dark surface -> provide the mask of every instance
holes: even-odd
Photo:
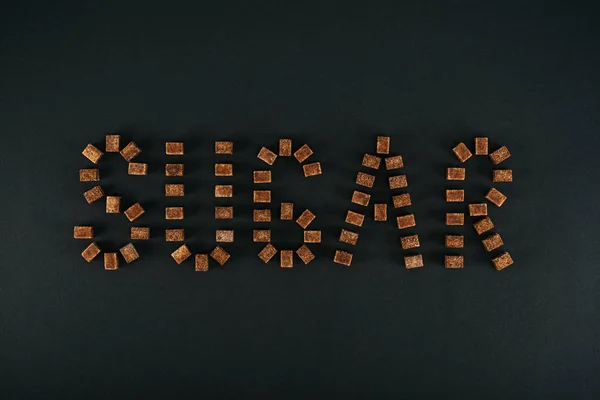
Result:
[[[597,170],[600,73],[599,32],[595,9],[567,2],[538,5],[480,2],[452,6],[420,1],[410,5],[322,4],[239,4],[115,3],[111,6],[37,3],[1,5],[0,26],[1,237],[3,242],[0,272],[0,396],[10,398],[298,397],[589,398],[600,397],[598,201]],[[505,164],[514,169],[516,182],[500,186],[510,197],[500,210],[491,205],[491,215],[517,264],[497,273],[471,227],[466,225],[466,269],[456,272],[443,269],[444,201],[445,167],[457,164],[450,148],[477,135],[489,135],[493,149],[505,143],[514,155]],[[254,156],[263,144],[274,149],[280,136],[311,144],[326,173],[304,180],[295,160],[284,160],[275,170],[275,201],[289,199],[316,212],[315,228],[323,229],[324,243],[314,247],[319,258],[309,265],[282,271],[276,259],[266,266],[255,256],[261,247],[251,243],[251,173],[262,164]],[[405,271],[395,224],[377,225],[370,217],[362,229],[352,267],[345,268],[331,262],[363,152],[373,152],[377,133],[392,135],[392,151],[404,156],[425,263],[421,270]],[[194,273],[191,261],[177,267],[168,255],[176,246],[164,243],[164,140],[186,141],[186,229],[195,252],[208,250],[213,241],[213,141],[226,138],[236,139],[236,241],[229,264],[204,274]],[[142,259],[116,272],[105,272],[99,259],[87,265],[78,255],[88,242],[72,240],[72,225],[92,223],[98,227],[100,245],[113,250],[126,243],[129,225],[124,216],[104,215],[103,201],[88,207],[80,193],[92,186],[77,182],[77,170],[90,165],[79,153],[88,142],[102,144],[104,134],[115,131],[144,148],[139,161],[151,163],[149,177],[128,177],[124,160],[112,154],[101,163],[104,188],[122,195],[125,206],[139,200],[148,210],[138,225],[152,226],[153,240],[137,245]],[[489,185],[490,163],[482,157],[469,163],[467,200],[480,200]],[[277,247],[298,246],[302,235],[295,225],[274,225]],[[379,172],[376,199],[388,201],[383,172]]]

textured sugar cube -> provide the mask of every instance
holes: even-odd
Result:
[[[510,157],[511,155],[507,147],[503,146],[501,147],[495,151],[489,154],[489,156],[493,164],[497,165],[499,164]]]
[[[147,175],[148,165],[149,164],[143,163],[138,163],[132,162],[128,164],[128,174],[131,175]]]
[[[133,221],[140,217],[145,211],[139,203],[136,203],[131,206],[124,212],[129,221]]]
[[[403,160],[402,156],[396,156],[392,157],[385,158],[386,170],[390,170],[397,169],[404,167]]]
[[[131,142],[123,148],[120,152],[120,153],[125,160],[129,162],[134,158],[141,153],[141,149],[133,142]]]
[[[87,262],[91,262],[101,251],[97,244],[95,243],[90,243],[92,244],[88,245],[81,255]]]
[[[410,206],[411,204],[411,199],[410,194],[406,193],[403,194],[392,196],[392,199],[394,208],[398,208]]]
[[[303,232],[304,234],[304,242],[307,243],[320,243],[321,241],[321,231],[319,230],[307,230]]]
[[[227,262],[231,255],[220,246],[216,246],[210,254],[210,256],[222,266],[223,265]]]
[[[363,206],[368,206],[370,199],[370,195],[363,192],[358,191],[354,191],[352,197],[351,202]]]
[[[302,245],[301,247],[296,250],[296,253],[299,257],[304,263],[305,265],[311,262],[315,257],[315,256],[312,252],[306,245]]]
[[[94,236],[94,228],[91,226],[75,226],[74,229],[74,238],[77,239],[92,239]]]
[[[215,166],[215,176],[222,177],[226,177],[233,176],[233,165],[230,163],[216,163]]]
[[[253,242],[270,242],[271,240],[271,230],[253,230]]]
[[[299,216],[299,218],[295,221],[304,229],[308,228],[307,227],[316,217],[312,212],[307,209]]]
[[[451,226],[460,226],[464,225],[464,213],[446,213],[446,225]]]
[[[490,230],[494,228],[494,225],[489,217],[485,217],[473,224],[474,227],[476,231],[479,235]]]
[[[447,168],[447,172],[446,177],[447,180],[465,180],[466,174],[466,170],[465,168],[461,168],[451,167],[452,168]]]
[[[165,196],[170,197],[180,197],[185,195],[185,191],[184,184],[165,184]]]
[[[405,229],[407,228],[416,226],[416,223],[415,218],[413,214],[408,214],[410,215],[399,216],[395,219],[397,219],[397,225],[398,229]]]
[[[208,271],[209,267],[208,256],[207,254],[196,254],[195,257],[195,271],[200,272],[204,272]]]
[[[389,154],[390,150],[390,137],[386,136],[378,136],[377,139],[376,146],[376,150],[377,154]]]
[[[473,204],[469,204],[469,215],[472,216],[486,216],[487,214],[487,203],[475,203]]]
[[[215,185],[215,197],[218,198],[231,198],[233,195],[233,186],[231,185]]]
[[[420,245],[418,235],[414,234],[416,235],[413,235],[401,237],[401,248],[405,250],[419,247]]]
[[[106,203],[105,212],[108,213],[120,213],[120,207],[121,197],[119,196],[107,196],[106,199]]]
[[[292,140],[290,139],[280,139],[279,142],[279,156],[291,156],[292,154]]]
[[[96,186],[91,189],[90,189],[83,194],[88,204],[91,204],[98,200],[104,196],[104,192],[102,188],[100,186]]]
[[[493,170],[493,182],[512,182],[513,178],[512,169],[506,169],[502,170]]]
[[[166,156],[167,155],[183,155],[184,153],[184,144],[181,142],[166,142],[165,147]]]
[[[216,230],[216,236],[215,234],[216,242],[221,243],[229,243],[234,242],[234,230]]]
[[[234,214],[234,211],[232,206],[216,206],[215,209],[215,219],[232,219]]]
[[[133,244],[129,243],[121,248],[120,251],[121,255],[122,255],[126,262],[128,264],[138,259],[139,255]]]
[[[283,220],[293,220],[293,207],[294,207],[293,203],[289,202],[283,202],[281,203],[280,214],[280,219]]]
[[[88,144],[82,152],[82,154],[92,162],[92,163],[97,164],[103,155],[103,152],[93,145],[92,144]]]
[[[176,249],[171,255],[177,264],[181,264],[183,262],[192,255],[187,245],[183,244],[183,245]]]
[[[344,229],[342,229],[339,239],[340,242],[347,243],[352,245],[356,245],[359,235],[358,233],[354,232]]]
[[[370,188],[372,188],[375,180],[375,176],[361,172],[358,172],[356,180],[356,184]]]
[[[353,225],[359,226],[359,227],[363,225],[364,219],[365,216],[362,214],[354,212],[350,210],[349,210],[346,217],[345,222],[346,222]]]
[[[254,190],[253,193],[253,199],[254,203],[270,203],[271,201],[271,191],[269,190]]]
[[[305,144],[295,152],[294,151],[294,156],[298,161],[298,162],[302,163],[309,157],[313,154],[312,150],[309,146]]]
[[[379,169],[380,164],[381,162],[381,158],[379,157],[368,154],[365,154],[363,157],[362,164],[363,166],[374,169]]]
[[[464,248],[464,236],[462,235],[445,235],[445,247],[448,248]]]
[[[475,139],[475,154],[478,155],[488,155],[488,138],[486,137],[478,137],[476,138]]]
[[[504,243],[501,237],[498,233],[495,233],[490,236],[482,240],[482,242],[486,251],[490,252],[504,245]]]
[[[423,261],[421,253],[416,255],[404,256],[405,265],[405,268],[408,269],[423,267]]]
[[[265,147],[262,147],[257,156],[259,159],[270,165],[272,165],[275,161],[277,157],[277,154],[276,154],[270,150]]]
[[[374,205],[374,220],[377,221],[387,221],[387,204],[381,203],[377,203],[375,204]]]
[[[496,189],[492,187],[486,195],[485,198],[494,204],[499,207],[503,205],[507,198],[506,196]]]
[[[184,229],[180,228],[176,228],[178,229],[166,229],[165,232],[165,241],[168,242],[177,242],[184,241],[185,239],[185,234]]]
[[[261,260],[266,263],[268,263],[272,258],[272,257],[276,255],[277,251],[275,247],[271,244],[269,243],[260,251],[258,255]]]
[[[492,259],[493,264],[498,271],[499,271],[513,264],[513,260],[508,252],[505,252],[500,255]]]
[[[291,250],[281,250],[280,253],[280,266],[283,268],[292,268],[293,266],[293,251]]]
[[[117,270],[119,266],[118,256],[116,252],[112,252],[110,253],[105,253],[104,256],[104,266],[105,270]]]
[[[464,202],[464,190],[460,189],[447,189],[446,192],[446,202]]]
[[[215,144],[215,154],[233,154],[233,142],[229,141],[216,141]]]
[[[99,181],[100,179],[99,169],[80,169],[79,174],[80,183],[81,182],[86,182]]]
[[[108,154],[108,152],[114,153],[120,151],[120,135],[112,135],[108,134],[110,135],[106,135],[105,142],[105,150]]]
[[[267,170],[262,170],[258,171],[254,171],[253,174],[253,180],[255,184],[263,184],[270,183],[272,182],[271,171]]]
[[[322,173],[320,162],[315,162],[309,164],[303,165],[303,168],[304,176],[307,177],[318,175],[321,175]]]
[[[350,253],[344,251],[338,250],[336,250],[334,257],[334,262],[340,264],[347,266],[350,266],[352,261],[353,255]]]
[[[464,268],[464,258],[463,256],[451,255],[445,255],[445,268],[451,269],[455,269]]]
[[[165,176],[173,177],[176,176],[183,176],[184,174],[184,165],[182,164],[166,164],[165,167]]]
[[[467,160],[472,157],[472,153],[464,143],[461,143],[452,149],[454,153],[461,162],[465,162]]]
[[[394,189],[403,188],[408,186],[407,179],[406,175],[399,175],[397,176],[389,177],[389,185],[390,189]]]
[[[257,210],[253,210],[253,222],[270,222],[271,220],[271,210],[269,209],[255,209]]]
[[[130,232],[130,238],[133,240],[148,240],[150,237],[150,228],[148,227],[131,227]]]
[[[184,219],[184,208],[182,207],[166,207],[165,210],[165,219],[168,220],[180,220]]]

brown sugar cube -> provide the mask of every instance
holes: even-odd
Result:
[[[340,264],[347,266],[350,266],[352,261],[353,255],[350,253],[344,251],[338,250],[336,250],[334,257],[334,262]]]
[[[124,212],[129,221],[133,221],[141,216],[145,211],[139,203],[135,203],[126,210]]]
[[[225,264],[230,257],[230,254],[226,251],[220,246],[216,246],[210,254],[210,256],[222,266]]]
[[[402,156],[395,156],[393,157],[389,157],[385,159],[386,169],[386,170],[390,170],[402,168],[404,165]]]
[[[339,239],[340,242],[347,243],[355,246],[358,240],[359,234],[345,229],[342,229]]]
[[[416,235],[404,236],[406,237],[401,237],[401,246],[403,250],[405,250],[419,247],[420,245],[418,235],[414,234]]]
[[[165,167],[165,176],[173,177],[174,176],[183,176],[184,174],[184,165],[182,164],[166,164]]]
[[[397,218],[397,225],[398,229],[405,229],[407,228],[416,226],[416,223],[415,218],[413,214],[407,214],[409,215],[399,216]]]
[[[487,203],[475,203],[473,204],[469,204],[469,215],[472,216],[486,216],[487,214]]]
[[[375,176],[361,172],[358,172],[356,180],[356,184],[370,188],[372,188],[375,180]]]
[[[265,147],[262,147],[257,156],[260,159],[266,163],[270,165],[273,165],[277,157],[277,154],[276,154],[270,150]]]
[[[231,206],[216,206],[215,209],[215,219],[232,219],[234,214],[233,213],[233,207]]]
[[[129,162],[134,158],[141,153],[141,149],[132,141],[121,150],[120,153],[124,159],[128,161]]]
[[[91,262],[101,251],[97,244],[95,243],[91,243],[91,244],[87,246],[85,250],[81,253],[82,257],[88,262]]]
[[[165,147],[166,155],[183,155],[184,153],[184,144],[181,142],[166,142]]]
[[[271,183],[272,181],[271,175],[271,171],[267,170],[261,170],[259,171],[254,171],[253,174],[253,180],[255,184],[262,184]]]
[[[457,256],[445,255],[445,268],[450,269],[459,269],[464,268],[464,257],[462,256]]]
[[[175,242],[184,241],[185,239],[185,233],[184,229],[179,228],[177,229],[166,229],[165,232],[165,241],[168,242]]]
[[[147,175],[148,164],[146,163],[135,163],[133,162],[128,164],[128,174],[131,175]]]
[[[271,191],[269,190],[255,190],[254,189],[253,194],[254,200],[253,198],[254,203],[270,203],[271,201]]]
[[[82,154],[92,162],[92,163],[97,164],[103,155],[103,152],[93,145],[92,144],[88,144],[82,152]]]
[[[104,256],[104,266],[105,270],[117,270],[119,266],[118,255],[115,251],[110,253],[105,253]]]
[[[319,230],[307,230],[303,232],[304,234],[304,242],[307,243],[321,243],[321,231]]]
[[[277,252],[276,248],[271,244],[269,243],[260,251],[258,255],[261,260],[265,263],[268,263]]]
[[[115,152],[119,152],[120,150],[120,135],[116,134],[111,135],[111,134],[107,135],[106,134],[105,143],[105,151],[114,153]]]
[[[393,205],[394,208],[398,208],[410,206],[412,204],[411,202],[411,198],[409,193],[403,193],[405,194],[396,195],[392,197]]]
[[[508,252],[505,252],[500,255],[494,258],[493,259],[492,261],[496,269],[499,271],[513,264],[514,262],[512,258]]]
[[[447,180],[465,180],[466,174],[466,169],[464,168],[457,168],[453,167],[451,168],[447,168],[447,172],[446,177]]]
[[[464,225],[464,213],[446,213],[446,225],[451,226],[460,226]]]
[[[464,190],[460,189],[447,189],[446,192],[446,202],[464,202]]]
[[[294,157],[299,161],[297,162],[302,163],[309,157],[313,154],[312,150],[308,145],[304,144],[301,148],[294,152]]]
[[[462,235],[445,235],[445,247],[448,248],[464,248],[464,236]]]
[[[475,138],[475,155],[488,155],[488,138],[486,137],[479,137]]]
[[[192,255],[187,245],[184,244],[174,251],[171,255],[177,264],[180,264]]]
[[[501,147],[495,151],[489,154],[489,156],[493,164],[497,165],[499,164],[510,157],[511,155],[507,147],[503,146]]]
[[[133,240],[148,240],[150,237],[150,228],[148,227],[131,227],[130,232],[130,238]]]
[[[306,245],[302,245],[301,247],[296,250],[296,253],[299,257],[304,263],[305,265],[311,262],[315,257],[315,256],[312,252]]]
[[[304,176],[307,177],[321,175],[322,173],[320,162],[316,162],[304,165],[303,164],[303,168]]]
[[[80,169],[79,174],[79,176],[80,182],[84,182],[99,181],[100,177],[98,169]]]
[[[365,154],[362,161],[362,165],[369,168],[375,169],[379,169],[380,164],[381,162],[381,158],[379,157],[368,154]]]
[[[280,253],[280,266],[283,268],[292,268],[293,266],[293,251],[291,250],[281,250]]]
[[[363,225],[364,219],[364,215],[359,213],[354,212],[350,210],[349,210],[346,217],[345,222],[354,225],[361,227]]]
[[[106,205],[105,212],[108,213],[120,213],[120,205],[121,197],[119,196],[107,196],[106,199]]]
[[[485,198],[496,205],[496,206],[501,207],[505,201],[506,201],[507,197],[495,188],[493,188],[489,190],[490,191],[486,194]]]
[[[300,215],[300,217],[295,221],[304,229],[308,228],[307,227],[316,217],[312,212],[307,209]]]
[[[504,243],[501,237],[498,233],[495,233],[490,236],[482,240],[482,242],[486,251],[490,252],[504,245]]]
[[[74,238],[77,239],[92,239],[94,236],[94,228],[91,226],[75,226],[74,229]]]
[[[473,224],[474,227],[477,233],[480,235],[494,228],[494,225],[489,217],[485,217]]]
[[[403,188],[408,186],[406,175],[399,175],[397,176],[389,177],[389,185],[390,189],[394,189]]]
[[[98,200],[104,196],[104,192],[101,186],[96,186],[91,189],[90,189],[83,194],[88,204],[91,204]]]
[[[182,207],[166,207],[165,210],[165,219],[168,220],[180,220],[184,219],[184,208]]]
[[[185,191],[184,184],[165,184],[165,196],[170,197],[180,197],[185,195]]]
[[[368,206],[368,205],[370,201],[370,195],[363,192],[358,191],[354,191],[352,197],[351,202],[362,206]]]
[[[279,156],[291,156],[292,154],[292,140],[290,139],[280,139],[279,142]]]
[[[461,142],[461,143],[452,149],[454,153],[461,162],[464,162],[473,156],[471,152],[465,144]]]
[[[424,266],[422,257],[421,253],[416,255],[406,256],[404,258],[405,264],[405,268],[408,269],[419,268]]]
[[[216,230],[216,242],[223,243],[229,243],[234,242],[234,230]]]
[[[205,272],[209,270],[208,255],[206,254],[196,254],[195,257],[195,271],[200,272]]]
[[[215,144],[215,154],[233,154],[233,142],[229,141],[216,141]]]
[[[493,170],[493,182],[512,182],[513,178],[512,169],[507,169],[503,170]]]
[[[293,220],[293,203],[289,202],[283,202],[281,203],[280,214],[280,219],[283,220]]]
[[[128,264],[138,259],[139,255],[133,244],[129,243],[121,248],[120,252],[123,257]]]
[[[218,198],[229,198],[233,197],[233,185],[215,185],[215,197]]]
[[[221,177],[232,176],[233,176],[233,165],[230,163],[216,163],[215,166],[215,176]]]
[[[386,136],[378,136],[377,139],[376,150],[377,154],[389,154],[390,148],[390,137]]]
[[[387,221],[387,204],[383,204],[377,203],[378,204],[374,204],[374,220],[377,221]]]
[[[271,230],[253,230],[253,242],[270,242],[271,240]]]
[[[271,220],[271,210],[269,209],[255,209],[257,210],[253,210],[253,222],[270,222]]]

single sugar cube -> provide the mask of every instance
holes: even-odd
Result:
[[[464,168],[450,167],[451,168],[447,168],[447,172],[446,177],[447,180],[459,180],[461,181],[465,180],[466,174],[466,169]]]
[[[114,153],[120,151],[120,135],[116,134],[108,134],[110,135],[106,135],[105,142],[105,150],[108,154],[108,152]]]
[[[280,139],[279,142],[279,156],[291,156],[292,154],[292,140],[290,139]]]
[[[403,194],[392,196],[392,199],[394,208],[398,208],[410,206],[412,204],[410,194],[406,193]]]
[[[294,204],[290,202],[283,202],[281,203],[280,212],[280,219],[283,220],[293,220],[293,212]]]
[[[469,215],[472,216],[486,216],[487,214],[487,203],[475,203],[473,204],[469,204]]]
[[[308,228],[307,227],[316,217],[312,212],[307,209],[299,216],[299,218],[295,221],[304,229]]]
[[[168,242],[180,242],[185,240],[185,233],[184,229],[180,228],[175,228],[177,229],[166,229],[165,232],[165,241]]]
[[[294,156],[300,164],[301,163],[302,163],[309,157],[313,154],[312,150],[308,145],[304,144],[301,148],[294,152]]]
[[[264,230],[255,230],[257,229],[253,230],[253,242],[270,242],[271,240],[271,230],[266,229]]]
[[[363,225],[365,215],[349,210],[346,217],[345,222],[354,225],[359,226],[359,227]]]
[[[486,216],[480,220],[473,224],[474,227],[477,233],[480,235],[494,228],[494,225],[489,217]]]
[[[492,260],[493,264],[498,271],[499,271],[513,264],[514,262],[512,258],[508,252],[505,252],[500,255],[496,257]]]
[[[445,234],[445,247],[448,248],[464,248],[464,236],[462,235],[451,235],[447,234],[446,236]]]
[[[106,199],[106,205],[105,212],[108,213],[120,213],[120,207],[121,197],[119,196],[107,196]]]
[[[322,173],[320,162],[316,162],[304,165],[303,164],[303,168],[304,176],[307,177],[321,175]]]
[[[383,203],[377,203],[375,204],[374,205],[374,220],[377,221],[387,221],[387,204]]]
[[[84,182],[99,181],[100,179],[99,169],[80,169],[79,174],[79,176],[80,182]]]
[[[147,163],[138,163],[132,162],[128,164],[128,174],[131,175],[147,175],[148,165]]]
[[[296,250],[296,253],[299,257],[304,263],[305,265],[311,262],[315,257],[315,256],[312,252],[306,245],[302,245],[301,247]]]
[[[501,237],[498,233],[495,233],[490,236],[486,238],[483,239],[482,242],[486,251],[490,252],[504,245],[504,243]]]
[[[344,229],[342,229],[339,239],[339,241],[345,243],[353,245],[356,245],[359,235],[358,233],[354,232]]]
[[[464,190],[460,189],[447,189],[446,192],[446,202],[464,202]]]
[[[269,170],[261,170],[257,171],[253,171],[253,182],[256,184],[263,184],[270,183],[272,182],[271,171]]]
[[[186,244],[183,244],[183,245],[176,249],[171,255],[177,264],[181,264],[183,262],[188,258],[191,256],[191,252]]]
[[[381,158],[379,157],[368,154],[365,154],[363,157],[362,164],[363,166],[374,169],[379,169],[380,164],[381,162]]]
[[[181,142],[166,142],[165,146],[165,150],[167,155],[183,155],[184,153],[184,144]]]
[[[124,212],[129,221],[133,221],[141,216],[145,211],[139,203],[135,203]]]
[[[92,162],[92,163],[97,164],[102,157],[103,156],[103,152],[93,145],[92,144],[88,144],[82,152],[82,154]]]
[[[259,159],[270,165],[273,165],[277,157],[277,154],[276,154],[270,150],[265,147],[262,147],[257,156]]]
[[[269,243],[260,251],[258,255],[261,260],[265,263],[268,263],[272,258],[272,257],[276,255],[277,251],[275,247],[271,244]]]
[[[101,251],[97,244],[95,243],[90,243],[92,244],[88,245],[81,255],[87,262],[91,262]]]
[[[389,154],[390,150],[390,137],[388,136],[378,136],[377,139],[376,146],[376,150],[377,154]]]
[[[215,219],[232,219],[234,214],[233,207],[231,206],[216,206],[215,209]]]
[[[353,255],[350,253],[344,251],[338,250],[336,250],[334,257],[334,262],[342,265],[349,266],[350,266],[352,261]]]
[[[414,234],[416,235],[412,235],[401,237],[401,246],[403,250],[405,250],[419,247],[420,245],[419,239],[418,235]]]
[[[120,252],[123,257],[128,264],[138,259],[139,255],[133,244],[129,243],[121,248]]]
[[[229,243],[234,242],[234,230],[216,230],[216,242],[223,243]]]
[[[415,218],[413,214],[407,214],[409,215],[399,216],[397,218],[397,225],[398,229],[405,229],[407,228],[416,226],[416,223]]]
[[[375,176],[361,172],[357,172],[356,184],[370,188],[372,188],[375,180]]]
[[[184,219],[184,208],[182,207],[166,207],[165,210],[165,219],[168,220],[180,220]]]
[[[215,166],[215,176],[220,177],[228,177],[233,176],[233,164],[229,163],[216,163]]]
[[[452,149],[454,153],[460,161],[460,162],[464,162],[473,156],[471,152],[465,144],[462,142]]]
[[[253,199],[254,203],[270,203],[271,201],[271,191],[269,190],[254,190],[253,193]]]
[[[104,192],[101,186],[96,186],[91,189],[85,192],[84,193],[84,197],[89,205],[90,204],[91,204],[103,197],[104,197]]]
[[[233,142],[231,141],[216,141],[215,144],[215,154],[233,154]]]
[[[222,266],[227,262],[231,255],[220,246],[216,246],[210,254],[210,256]]]
[[[371,196],[369,194],[355,190],[353,193],[352,197],[351,202],[362,206],[368,206],[370,199]]]
[[[131,227],[130,232],[130,238],[133,240],[148,240],[150,237],[150,228],[148,227]]]
[[[396,156],[392,157],[389,157],[385,159],[386,170],[390,170],[402,168],[404,165],[402,156]]]
[[[321,243],[321,231],[319,230],[306,230],[302,233],[304,233],[304,242],[307,243]]]
[[[463,256],[453,255],[446,255],[445,258],[445,268],[450,269],[457,269],[464,268],[464,258]]]
[[[117,270],[119,266],[118,256],[116,252],[112,252],[110,253],[105,253],[104,256],[104,266],[105,270]]]
[[[215,185],[215,198],[231,198],[233,195],[233,185]]]
[[[396,189],[403,188],[408,186],[407,179],[406,175],[399,175],[397,176],[390,177],[388,178],[389,182],[389,185],[390,189]]]
[[[200,272],[204,272],[208,271],[209,266],[208,259],[208,255],[206,254],[196,254],[195,257],[195,271]]]
[[[501,170],[493,170],[493,182],[512,182],[513,178],[512,169],[505,169]]]
[[[121,150],[120,153],[125,160],[129,162],[134,158],[141,153],[141,149],[132,141]]]
[[[485,198],[499,207],[503,205],[507,198],[506,196],[496,189],[492,187],[486,195]]]
[[[185,191],[184,184],[165,184],[165,196],[170,197],[180,197],[185,195]]]
[[[173,177],[176,176],[183,176],[184,172],[184,165],[182,164],[166,164],[165,167],[165,176]]]
[[[253,211],[253,222],[259,222],[257,223],[266,222],[271,222],[271,210],[269,209],[256,209],[254,210]]]
[[[453,226],[460,226],[464,225],[464,213],[446,213],[446,225]]]
[[[293,266],[293,251],[291,250],[281,250],[280,253],[280,266],[283,268],[292,268]]]
[[[75,226],[74,229],[74,238],[77,239],[92,239],[94,236],[94,228],[91,226]]]
[[[489,156],[493,164],[497,165],[499,164],[510,157],[511,155],[507,147],[503,146],[501,147],[495,151],[489,154]]]
[[[421,254],[417,254],[415,255],[405,256],[404,258],[405,264],[405,268],[408,269],[419,268],[424,266],[422,256]]]
[[[488,138],[486,137],[478,137],[476,138],[475,139],[475,154],[478,155],[488,155]]]

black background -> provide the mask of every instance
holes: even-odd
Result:
[[[595,8],[572,2],[389,2],[197,2],[190,4],[145,1],[137,3],[41,2],[3,3],[0,15],[1,236],[3,245],[0,275],[0,392],[6,398],[295,397],[592,398],[599,397],[598,190],[596,182],[600,77],[599,32]],[[466,269],[452,272],[443,268],[444,213],[445,167],[457,164],[450,148],[479,135],[489,136],[493,149],[506,144],[514,155],[504,164],[515,170],[515,182],[500,187],[510,198],[500,210],[492,206],[491,215],[516,265],[497,273],[468,221],[464,228]],[[305,180],[293,158],[275,163],[274,202],[287,199],[318,214],[313,227],[323,230],[324,239],[312,264],[283,271],[275,259],[265,266],[255,255],[261,248],[251,242],[251,171],[262,166],[255,156],[262,144],[275,149],[280,136],[311,144],[325,174]],[[394,223],[365,222],[350,269],[331,262],[350,197],[363,152],[373,152],[378,133],[392,136],[392,152],[404,155],[425,268],[406,271]],[[177,267],[169,256],[175,245],[164,243],[164,140],[183,140],[186,144],[186,231],[193,251],[208,251],[213,243],[213,141],[235,139],[236,239],[228,265],[195,274],[191,260]],[[78,182],[77,170],[91,165],[80,153],[88,142],[101,146],[105,133],[120,132],[124,141],[135,140],[144,150],[137,160],[151,164],[149,177],[127,177],[125,161],[111,154],[101,162],[102,184],[109,193],[122,194],[124,206],[138,200],[148,209],[137,225],[152,226],[152,240],[137,244],[141,259],[114,272],[105,272],[100,258],[87,265],[79,254],[88,242],[72,240],[72,225],[91,223],[98,228],[100,246],[112,251],[127,242],[129,224],[124,216],[103,214],[104,201],[88,206],[80,194],[91,186]],[[468,161],[467,201],[479,201],[489,187],[491,165],[484,156]],[[301,230],[293,224],[274,224],[274,243],[280,248],[300,246]],[[375,201],[389,201],[384,172],[379,171]]]

